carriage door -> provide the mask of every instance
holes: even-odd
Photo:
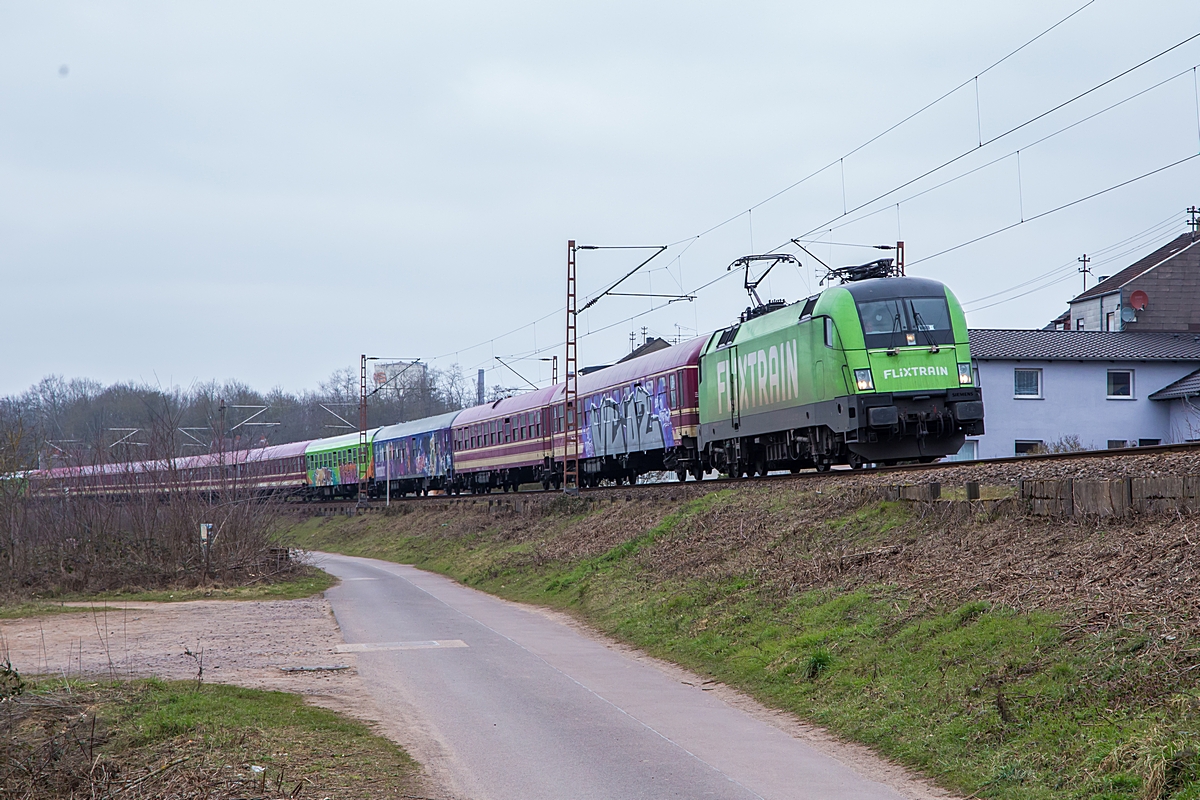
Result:
[[[538,410],[537,428],[541,442],[543,463],[547,468],[553,463],[553,405],[548,405]]]
[[[738,372],[738,345],[732,345],[727,349],[728,359],[728,373],[731,421],[734,431],[740,429],[740,386]]]

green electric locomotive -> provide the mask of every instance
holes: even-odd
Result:
[[[939,281],[903,276],[886,260],[831,273],[843,281],[801,302],[785,305],[778,301],[747,310],[739,323],[714,334],[701,354],[699,456],[707,466],[733,476],[764,474],[771,470],[828,469],[832,465],[890,464],[906,460],[928,461],[958,452],[968,435],[983,434],[983,402],[972,369],[965,316],[955,296]]]

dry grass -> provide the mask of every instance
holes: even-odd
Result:
[[[305,705],[299,696],[219,686],[142,681],[110,684],[64,683],[38,685],[0,702],[0,796],[30,800],[151,800],[223,800],[235,798],[404,798],[424,796],[416,765],[398,748],[357,723]]]

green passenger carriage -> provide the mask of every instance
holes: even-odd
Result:
[[[876,277],[858,280],[842,275],[847,282],[790,306],[777,301],[748,311],[739,323],[712,335],[700,358],[701,458],[711,467],[735,476],[814,467],[822,471],[834,464],[894,463],[903,459],[928,461],[958,452],[968,434],[983,433],[983,404],[971,365],[965,316],[955,296],[940,282],[922,278]],[[891,274],[886,265],[873,274]]]
[[[313,441],[305,450],[307,482],[306,495],[313,498],[327,499],[357,496],[360,482],[369,488],[374,480],[373,445],[374,439],[380,428],[367,430],[365,453],[360,446],[360,433],[354,433]]]

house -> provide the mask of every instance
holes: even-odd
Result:
[[[969,440],[958,458],[993,458],[1060,448],[1098,449],[1173,443],[1200,438],[1200,332],[1084,330],[1010,330],[978,329],[970,331],[971,352],[984,399],[986,434]]]
[[[1110,277],[1105,277],[1096,285],[1069,301],[1069,311],[1051,323],[1051,328],[1090,331],[1185,331],[1200,332],[1200,236],[1193,224],[1193,230],[1179,236],[1133,264]]]

